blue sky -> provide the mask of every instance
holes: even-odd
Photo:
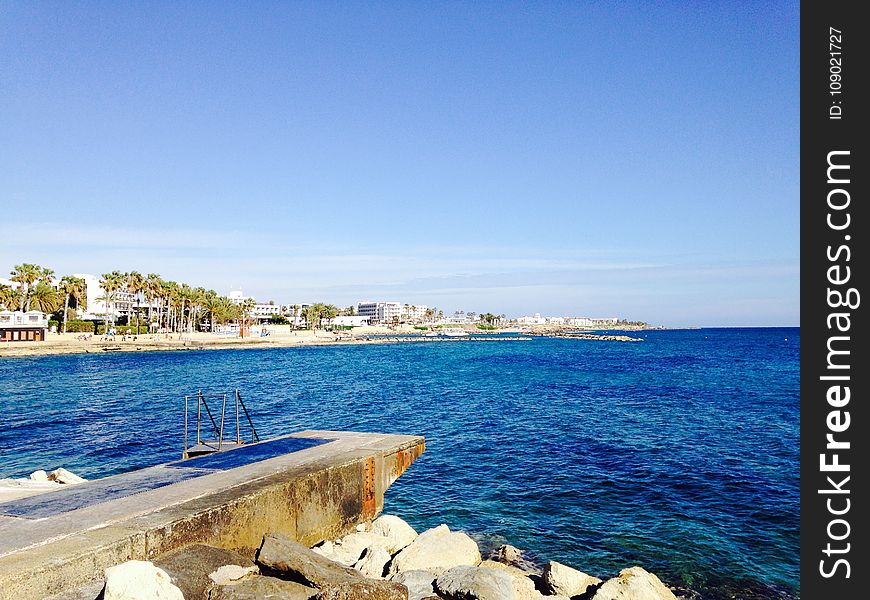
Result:
[[[665,325],[798,325],[799,317],[799,26],[798,2],[388,3],[46,3],[0,2],[0,205],[16,216],[0,240],[0,269],[35,261],[63,273],[136,270],[227,292],[231,287],[283,303],[319,300],[345,305],[364,299],[384,299],[480,312],[620,316]]]

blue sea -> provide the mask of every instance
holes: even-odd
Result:
[[[420,530],[443,523],[472,533],[486,550],[506,541],[527,551],[539,561],[556,560],[604,578],[636,563],[658,574],[666,583],[699,591],[701,599],[799,597],[799,329],[705,329],[637,332],[643,343],[537,338],[528,341],[468,342],[60,356],[0,359],[0,477],[25,476],[35,469],[63,466],[92,479],[179,458],[182,442],[182,395],[201,389],[218,393],[240,388],[263,438],[310,428],[379,431],[426,435],[427,451],[387,492],[386,511],[403,517]]]

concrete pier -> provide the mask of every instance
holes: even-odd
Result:
[[[279,531],[307,545],[343,535],[359,523],[373,518],[383,510],[384,492],[425,449],[424,438],[417,436],[311,430],[219,453],[151,467],[0,504],[0,600],[40,599],[82,587],[101,579],[105,568],[131,559],[148,560],[190,544],[199,543],[235,550],[252,558],[266,533]]]

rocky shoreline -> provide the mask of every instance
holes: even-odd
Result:
[[[540,570],[515,547],[503,544],[492,556],[484,558],[473,538],[444,524],[418,534],[408,523],[393,515],[382,515],[373,521],[359,524],[353,532],[337,540],[326,540],[310,549],[281,534],[267,534],[255,557],[246,557],[231,551],[200,545],[190,546],[152,561],[130,561],[107,569],[104,587],[100,592],[102,600],[143,600],[150,597],[171,600],[250,600],[262,598],[296,600],[677,600],[678,596],[653,574],[636,565],[604,580],[551,560]]]

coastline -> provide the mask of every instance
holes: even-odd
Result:
[[[464,337],[434,337],[412,336],[403,332],[389,331],[384,332],[376,331],[346,337],[325,332],[295,331],[295,335],[270,335],[266,337],[252,337],[244,338],[220,336],[211,333],[173,334],[167,338],[149,335],[136,336],[137,339],[117,339],[109,341],[96,337],[86,341],[76,339],[76,334],[52,334],[43,342],[16,342],[0,345],[0,358],[43,356],[77,354],[105,354],[121,352],[176,351],[273,348],[312,346],[361,345],[403,343],[427,343],[473,341],[523,341],[531,339],[526,336],[496,338],[488,336]],[[384,335],[388,337],[372,338],[368,335]]]

